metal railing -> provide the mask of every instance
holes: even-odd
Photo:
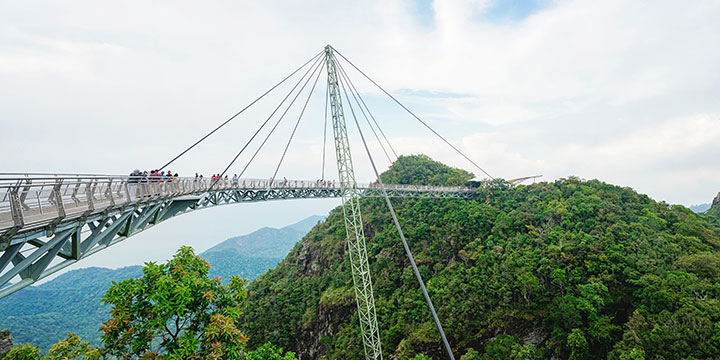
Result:
[[[25,174],[21,176],[14,174],[0,174],[0,230],[23,227],[28,224],[46,223],[97,212],[113,207],[188,195],[200,195],[210,189],[214,191],[239,190],[314,189],[325,189],[340,190],[336,181],[271,179],[254,179],[250,178],[238,179],[225,178],[212,182],[210,178],[198,177],[169,177],[165,179],[158,177],[136,177],[105,175],[77,174]],[[469,192],[474,190],[469,188],[403,185],[386,185],[386,190],[446,192]],[[379,189],[379,185],[373,182],[358,185],[360,189]]]

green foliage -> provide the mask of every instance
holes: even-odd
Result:
[[[490,340],[485,347],[485,353],[481,356],[471,349],[466,354],[461,360],[465,358],[471,359],[488,360],[494,359],[531,360],[540,359],[539,355],[534,345],[524,345],[521,340],[513,336],[505,335],[499,335],[495,338]]]
[[[142,277],[113,283],[102,301],[112,306],[111,317],[101,328],[104,333],[102,337],[107,354],[120,357],[151,356],[156,353],[165,354],[171,359],[239,359],[247,339],[236,326],[246,294],[244,287],[247,282],[234,276],[227,285],[223,285],[218,277],[212,279],[207,276],[209,265],[205,260],[194,254],[192,248],[182,246],[167,264],[146,263]]]
[[[51,347],[46,355],[41,355],[39,348],[31,344],[24,344],[16,346],[3,358],[6,360],[94,360],[101,359],[101,350],[93,347],[88,343],[83,341],[77,334],[68,333],[66,339],[60,341]]]
[[[704,216],[708,221],[709,222],[717,226],[720,226],[720,202],[705,212]]]
[[[52,345],[65,338],[68,332],[74,333],[97,347],[101,344],[98,328],[107,318],[110,306],[103,305],[100,301],[112,282],[142,275],[141,265],[113,270],[100,268],[87,268],[68,272],[40,286],[32,286],[0,300],[0,327],[11,329],[15,340],[19,343],[31,342],[39,347],[42,352],[47,352]]]
[[[205,260],[195,255],[191,247],[181,247],[167,264],[147,263],[142,270],[143,276],[116,282],[108,289],[103,300],[105,304],[111,306],[111,318],[102,326],[104,347],[94,348],[75,334],[69,333],[66,339],[52,345],[46,355],[42,355],[39,348],[31,344],[17,345],[2,359],[25,360],[95,360],[103,358],[110,359],[210,359],[264,359],[295,360],[294,354],[267,343],[255,350],[246,353],[245,345],[247,339],[237,326],[242,307],[246,299],[246,280],[231,276],[228,285],[223,285],[218,277],[210,279],[208,275],[209,265]]]
[[[423,354],[418,354],[413,357],[408,359],[409,360],[431,360],[433,359]]]
[[[52,345],[66,336],[67,332],[76,333],[83,339],[96,346],[101,344],[99,327],[107,318],[111,306],[103,305],[100,301],[112,282],[142,276],[142,266],[131,266],[118,269],[109,269],[93,267],[70,271],[40,286],[32,286],[10,296],[0,300],[0,328],[11,329],[15,340],[20,343],[31,342],[37,345],[42,352],[47,352]],[[207,276],[212,277],[219,276],[226,284],[233,275],[252,280],[278,264],[287,253],[312,227],[325,217],[311,216],[297,223],[279,229],[263,228],[249,234],[228,239],[200,254],[212,265]]]
[[[270,343],[266,343],[254,350],[247,353],[244,358],[246,360],[296,360],[294,353],[290,352],[284,353],[282,348],[278,348]]]
[[[480,354],[476,351],[473,349],[471,348],[467,350],[467,352],[462,356],[461,356],[460,360],[481,360]]]
[[[588,343],[581,329],[573,329],[567,338],[567,344],[570,351],[570,355],[569,360],[578,360],[587,359],[589,352]]]
[[[720,229],[684,207],[658,203],[629,189],[570,177],[553,182],[514,187],[496,186],[481,187],[477,201],[417,199],[393,200],[402,225],[455,353],[469,358],[500,359],[580,358],[585,359],[656,359],[711,358],[720,352],[720,278],[715,275],[720,248]],[[347,295],[353,288],[345,246],[345,231],[341,210],[335,209],[325,222],[315,227],[279,266],[248,285],[249,305],[243,319],[253,347],[267,340],[303,354],[313,351],[327,358],[361,359],[363,352],[355,304]],[[444,359],[438,337],[383,200],[366,198],[361,203],[384,356],[409,357],[421,354]],[[383,178],[393,182],[428,183],[435,175],[422,173],[415,164],[427,160],[422,158],[397,162]],[[314,342],[309,333],[323,341]],[[483,350],[478,355],[469,349]]]
[[[29,344],[19,344],[14,347],[7,353],[3,359],[8,360],[35,360],[42,359],[42,355],[40,353],[40,349],[33,345],[28,343]]]
[[[445,186],[463,186],[469,180],[473,178],[473,174],[461,169],[452,168],[436,161],[425,155],[416,155],[412,156],[400,156],[391,166],[389,170],[380,175],[383,183],[398,184],[428,185]]]

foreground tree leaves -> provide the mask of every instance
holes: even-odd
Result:
[[[166,354],[168,359],[240,359],[247,339],[236,326],[246,294],[244,287],[247,281],[236,277],[232,278],[227,286],[223,285],[219,278],[208,279],[209,264],[194,253],[191,247],[181,247],[173,258],[166,264],[147,263],[143,270],[144,276],[113,284],[104,297],[103,302],[112,306],[111,317],[101,328],[106,354],[123,358],[151,358],[157,354]]]
[[[247,352],[245,348],[248,339],[237,326],[246,299],[245,280],[233,276],[227,285],[221,284],[221,279],[208,277],[209,265],[205,260],[197,256],[190,247],[181,247],[167,264],[146,263],[142,277],[112,284],[102,301],[112,306],[111,317],[101,328],[104,347],[95,349],[74,334],[52,346],[48,354],[42,355],[37,347],[31,344],[18,345],[3,358],[9,360],[85,360],[110,359],[173,360],[193,359],[202,360],[262,359],[295,360],[294,354],[275,347],[268,343],[253,351]]]
[[[11,360],[66,360],[70,359],[83,360],[95,360],[101,358],[101,350],[92,347],[75,334],[69,333],[66,339],[60,341],[51,347],[48,353],[44,356],[40,354],[40,349],[31,344],[22,344],[15,347],[7,354],[4,359]]]

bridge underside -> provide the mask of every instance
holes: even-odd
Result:
[[[0,237],[0,298],[7,296],[85,258],[170,218],[196,210],[223,205],[250,202],[293,199],[336,198],[340,196],[340,188],[313,188],[224,189],[193,193],[174,197],[158,197],[142,201],[124,203],[85,211],[68,216],[45,219],[20,227],[16,226],[4,230]],[[390,196],[402,198],[456,198],[465,199],[474,197],[474,192],[441,190],[429,188],[404,188],[400,187],[388,191]],[[362,197],[382,197],[380,189],[371,188],[360,189]]]

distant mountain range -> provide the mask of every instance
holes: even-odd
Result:
[[[253,280],[273,267],[283,259],[286,255],[318,222],[322,221],[326,217],[314,215],[307,218],[297,223],[279,229],[266,227],[249,234],[231,238],[214,246],[201,254],[211,265],[210,276],[218,276],[226,282],[234,274],[246,279]]]
[[[703,213],[710,209],[711,208],[711,204],[709,203],[703,203],[705,204],[701,204],[690,206],[689,209],[696,213]]]
[[[99,342],[98,328],[108,317],[109,308],[100,303],[103,295],[112,282],[141,276],[141,266],[130,266],[117,269],[93,267],[80,269],[68,272],[42,285],[28,287],[0,301],[0,330],[7,329],[11,331],[16,344],[31,342],[45,351],[53,344],[64,338],[68,332],[76,333],[86,340],[95,343]],[[253,280],[278,264],[312,227],[326,218],[322,216],[311,216],[299,222],[279,229],[266,227],[249,234],[228,239],[200,254],[211,264],[210,276],[218,276],[225,281],[234,275]]]

